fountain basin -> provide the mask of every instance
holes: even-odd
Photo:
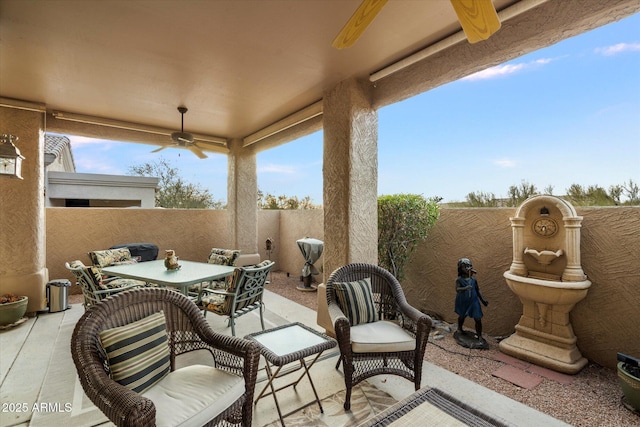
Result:
[[[538,251],[534,249],[525,248],[524,253],[529,255],[535,258],[538,263],[542,265],[549,265],[556,259],[563,255],[563,250],[561,249],[557,251],[552,251],[548,250]]]
[[[516,295],[522,299],[548,305],[573,305],[585,298],[592,281],[586,280],[575,282],[565,282],[539,279],[530,277],[525,277],[514,274],[507,270],[503,275],[509,287]]]
[[[587,364],[587,360],[581,354],[576,345],[577,340],[571,325],[569,315],[576,303],[585,298],[591,283],[588,279],[576,282],[566,282],[551,280],[546,280],[517,275],[508,271],[503,274],[509,287],[519,298],[523,305],[523,313],[515,329],[515,333],[508,338],[500,342],[499,346],[502,352],[563,373],[576,374]]]

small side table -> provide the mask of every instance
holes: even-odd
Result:
[[[323,352],[336,346],[337,341],[300,323],[293,323],[247,335],[245,338],[255,340],[260,347],[266,363],[265,369],[268,378],[268,382],[255,400],[255,404],[263,397],[273,395],[276,406],[282,426],[284,427],[284,418],[317,402],[321,413],[323,409],[309,371]],[[295,387],[305,376],[308,378],[316,399],[284,415],[282,414],[276,393],[281,390],[291,386]],[[297,380],[276,389],[274,385],[274,380],[299,371],[301,369],[305,370]],[[299,366],[292,370],[279,374],[284,366],[294,362],[299,362]],[[315,355],[309,364],[304,358]],[[277,367],[274,373],[273,366]],[[268,388],[272,391],[267,392]]]

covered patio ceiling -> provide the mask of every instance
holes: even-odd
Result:
[[[179,104],[189,108],[184,121],[185,130],[212,142],[201,145],[207,151],[227,152],[226,141],[237,138],[260,149],[268,148],[271,129],[291,127],[321,114],[323,93],[350,78],[367,80],[375,86],[373,104],[376,108],[401,100],[474,72],[637,12],[640,6],[636,0],[585,1],[493,0],[503,27],[487,41],[469,45],[449,0],[389,1],[352,48],[337,50],[331,43],[362,0],[290,0],[194,1],[0,0],[0,93],[3,105],[18,100],[41,105],[49,114],[47,121],[48,130],[100,137],[124,137],[131,141],[162,145],[170,142],[167,134],[180,128]],[[86,122],[111,123],[108,131],[62,119],[71,117]],[[138,132],[130,129],[166,130],[165,134]]]

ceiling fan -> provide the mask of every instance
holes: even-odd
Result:
[[[450,0],[465,34],[470,44],[487,39],[500,28],[501,24],[495,8],[491,0]],[[389,0],[363,0],[358,8],[333,41],[332,46],[338,49],[350,48],[356,42],[383,7]]]
[[[203,151],[196,145],[193,135],[189,133],[184,132],[184,114],[189,110],[185,107],[181,106],[177,108],[181,115],[181,132],[173,132],[171,136],[173,143],[171,145],[175,145],[186,148],[192,152],[197,156],[202,159],[207,158]],[[152,151],[153,152],[158,152],[166,148],[170,148],[170,145],[166,145]]]

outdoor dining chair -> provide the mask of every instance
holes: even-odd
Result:
[[[258,309],[259,311],[262,330],[265,329],[263,317],[264,308],[263,295],[269,272],[273,267],[275,263],[269,260],[266,260],[252,267],[237,267],[235,270],[231,280],[226,288],[218,289],[203,289],[201,300],[202,307],[205,317],[208,310],[218,315],[229,316],[229,324],[232,330],[232,335],[235,335],[235,320],[239,317],[252,311]]]
[[[207,259],[207,263],[212,264],[230,266],[234,266],[240,254],[240,250],[216,248],[215,247],[211,249]],[[189,288],[189,293],[197,299],[201,298],[202,289],[206,288],[217,289],[223,289],[227,287],[230,279],[224,279],[211,282],[212,283],[206,282],[194,285]]]
[[[128,279],[123,279],[115,277],[107,278],[103,277],[102,272],[93,266],[86,266],[81,261],[77,260],[70,263],[66,261],[65,266],[74,276],[76,280],[76,284],[80,286],[83,294],[84,300],[83,304],[85,311],[105,298],[112,295],[126,290],[140,287],[145,285],[145,283]]]
[[[326,284],[326,293],[329,315],[334,328],[340,351],[336,370],[342,362],[346,389],[344,408],[349,411],[352,388],[363,380],[376,375],[385,374],[397,375],[414,382],[416,390],[420,389],[423,360],[427,342],[432,323],[431,318],[408,304],[400,284],[390,272],[378,266],[356,262],[336,269],[329,277]]]
[[[196,305],[182,294],[165,288],[127,290],[92,306],[78,321],[71,336],[71,354],[83,389],[88,398],[117,426],[192,426],[241,424],[250,427],[252,420],[253,397],[260,356],[258,345],[253,341],[217,333],[211,329]],[[193,355],[205,359],[195,363]],[[188,353],[192,356],[181,356]]]

